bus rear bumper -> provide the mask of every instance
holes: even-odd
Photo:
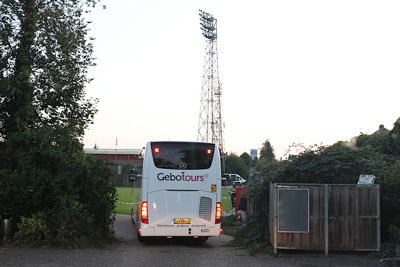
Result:
[[[175,236],[195,237],[206,236],[208,237],[213,236],[220,236],[220,224],[215,225],[215,227],[201,227],[188,225],[182,226],[184,225],[173,225],[169,226],[169,225],[153,227],[146,225],[142,224],[140,235],[143,236],[166,236],[164,237]]]

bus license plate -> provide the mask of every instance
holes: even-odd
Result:
[[[174,219],[174,224],[189,224],[191,223],[191,219]]]

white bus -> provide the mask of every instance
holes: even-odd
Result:
[[[215,143],[189,142],[147,142],[145,157],[144,156],[140,201],[133,205],[131,216],[137,228],[138,238],[141,241],[150,236],[167,237],[174,237],[183,236],[196,238],[204,242],[209,236],[219,236],[221,229],[221,170],[219,149]]]

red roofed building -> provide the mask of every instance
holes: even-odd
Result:
[[[85,154],[91,154],[96,157],[100,159],[105,159],[110,161],[115,164],[113,180],[115,186],[130,186],[127,176],[129,171],[133,168],[137,169],[139,173],[142,173],[143,159],[141,155],[142,149],[99,149],[96,148],[92,149],[84,149]]]

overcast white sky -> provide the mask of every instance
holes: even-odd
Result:
[[[105,11],[99,5],[90,16],[97,65],[89,73],[95,79],[87,88],[88,96],[99,98],[98,112],[84,139],[85,147],[115,148],[115,141],[118,136],[118,148],[141,148],[149,140],[197,140],[197,135],[205,41],[200,32],[198,7],[212,14],[218,19],[218,41],[220,77],[223,87],[222,103],[223,117],[226,126],[224,134],[226,151],[240,154],[254,148],[260,148],[265,139],[270,139],[278,157],[283,156],[288,146],[294,142],[301,142],[307,145],[323,143],[328,145],[340,140],[348,140],[361,132],[372,133],[383,123],[389,130],[400,115],[400,1],[336,0],[296,0],[198,1],[113,0],[102,3],[108,5]]]

